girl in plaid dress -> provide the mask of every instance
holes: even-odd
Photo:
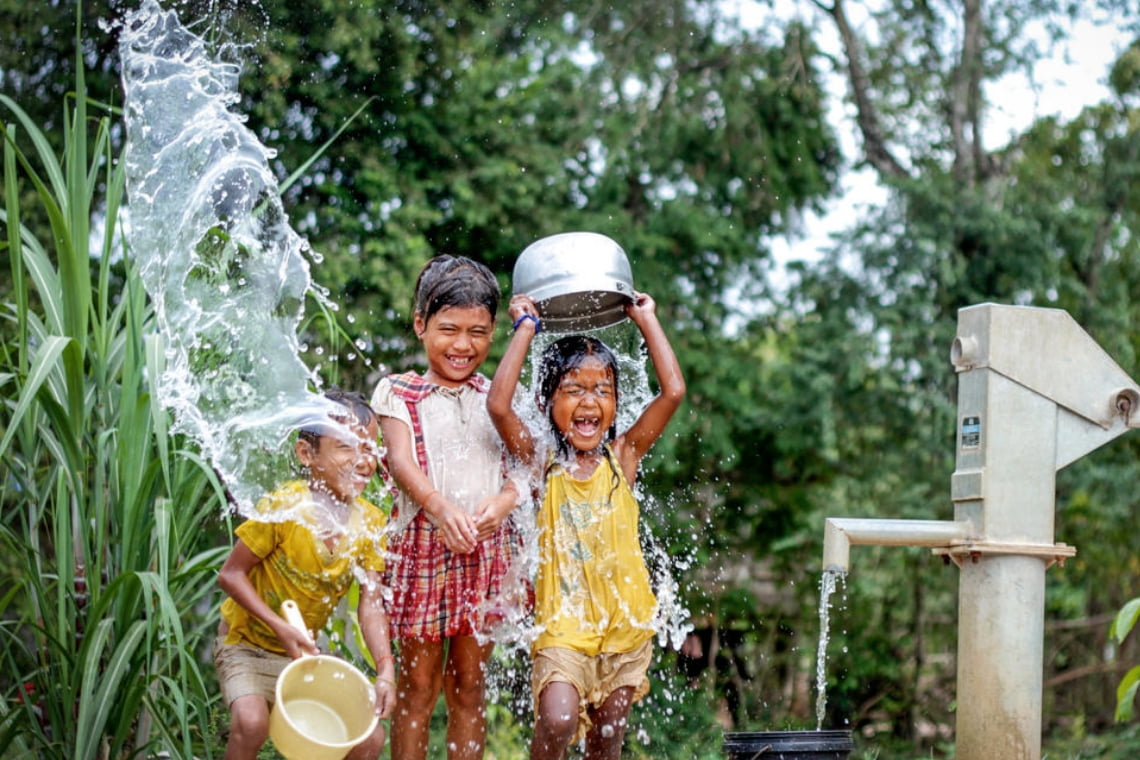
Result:
[[[488,614],[496,605],[521,538],[509,516],[518,501],[518,490],[504,474],[502,446],[485,408],[488,380],[477,371],[489,353],[499,298],[498,282],[486,267],[468,258],[440,255],[427,262],[416,283],[413,329],[424,346],[428,368],[423,375],[413,372],[390,376],[380,381],[371,400],[379,416],[388,469],[398,488],[394,504],[387,581],[392,594],[390,612],[393,636],[400,646],[397,700],[392,722],[392,760],[423,760],[427,752],[430,718],[442,690],[448,710],[447,743],[449,760],[483,757],[485,741],[485,666],[494,644],[483,636],[494,622]]]

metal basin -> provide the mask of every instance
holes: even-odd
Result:
[[[589,232],[567,232],[542,238],[526,247],[516,260],[512,280],[514,293],[528,295],[536,301],[544,330],[551,332],[569,332],[599,328],[618,323],[626,318],[625,305],[631,301],[634,293],[631,270],[627,256],[621,246],[605,235]]]

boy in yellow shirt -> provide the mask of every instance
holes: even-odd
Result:
[[[362,579],[358,618],[364,639],[376,665],[376,710],[381,719],[389,717],[395,702],[393,658],[391,654],[388,618],[383,605],[379,575],[383,568],[383,530],[387,519],[381,511],[360,496],[378,467],[375,448],[378,431],[377,417],[362,395],[333,389],[324,395],[345,410],[330,415],[330,422],[302,429],[295,445],[296,457],[308,472],[307,480],[290,481],[257,503],[258,518],[245,521],[236,530],[238,540],[219,573],[219,584],[229,597],[222,605],[222,620],[214,653],[218,678],[232,718],[225,759],[254,758],[268,737],[269,715],[279,674],[295,657],[319,653],[309,634],[290,625],[280,613],[282,601],[295,600],[309,630],[320,631],[358,573]],[[352,760],[377,758],[386,739],[383,724],[378,722],[376,730],[347,756]]]

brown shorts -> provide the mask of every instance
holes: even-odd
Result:
[[[551,682],[562,682],[574,686],[579,695],[579,726],[571,743],[576,743],[585,737],[591,725],[589,710],[601,706],[614,691],[627,686],[634,688],[633,702],[638,701],[649,692],[650,684],[647,676],[653,653],[652,638],[632,651],[589,656],[575,650],[558,647],[543,648],[534,654],[532,669],[532,687],[536,713],[541,692]]]
[[[215,639],[213,652],[218,681],[227,707],[237,698],[253,694],[261,695],[270,706],[274,703],[276,683],[281,672],[292,662],[291,658],[255,647],[241,644],[225,644],[222,636]]]

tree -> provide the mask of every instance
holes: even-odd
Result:
[[[1060,40],[1064,21],[1079,8],[1051,3],[966,2],[955,7],[888,3],[854,23],[845,0],[815,3],[835,28],[842,50],[836,66],[847,84],[854,131],[862,142],[858,162],[872,168],[889,191],[888,204],[860,220],[818,266],[804,271],[787,304],[798,319],[793,332],[819,338],[816,351],[846,360],[830,363],[831,392],[816,401],[835,410],[836,422],[816,448],[840,452],[822,488],[813,490],[813,517],[821,530],[821,515],[949,518],[948,481],[953,468],[955,384],[946,358],[958,308],[985,301],[1066,308],[1126,368],[1136,357],[1129,330],[1134,292],[1131,193],[1128,178],[1136,169],[1130,98],[1118,85],[1121,101],[1090,108],[1072,124],[1043,120],[1006,146],[984,146],[988,86],[1003,74],[1032,66],[1040,57],[1039,44]],[[953,677],[952,666],[935,664],[932,655],[952,652],[952,617],[951,576],[936,571],[912,551],[889,550],[855,562],[846,648],[857,655],[841,663],[854,677],[836,685],[853,722],[868,715],[859,705],[891,706],[883,712],[895,734],[923,744],[922,723],[947,723],[946,694]],[[1049,576],[1049,612],[1073,626],[1095,620],[1121,603],[1120,578],[1135,579],[1135,571],[1119,560],[1128,552],[1106,534],[1126,535],[1132,500],[1113,485],[1135,466],[1135,443],[1130,441],[1067,467],[1058,480],[1059,537],[1090,553]],[[1056,725],[1065,711],[1080,712],[1086,724],[1103,726],[1112,716],[1104,710],[1110,686],[1098,653],[1066,651],[1061,635],[1051,639],[1050,683],[1071,683],[1064,674],[1098,677],[1075,703],[1049,695],[1055,713],[1046,725]],[[868,660],[890,678],[866,684]],[[1116,83],[1125,78],[1126,54],[1113,77]],[[1048,38],[1028,33],[1034,24],[1048,32]]]

